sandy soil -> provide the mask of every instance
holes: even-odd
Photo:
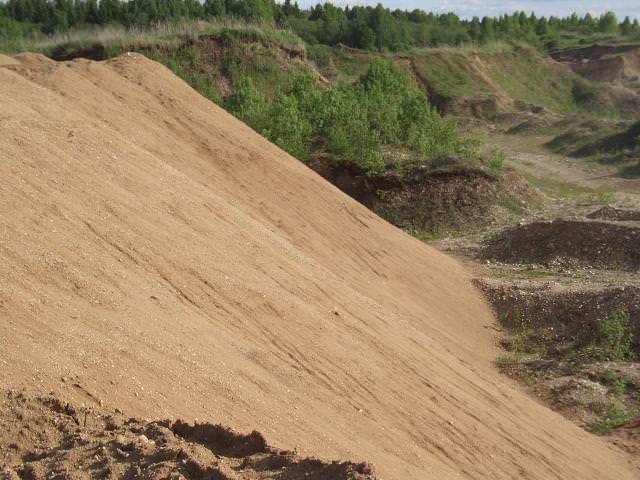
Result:
[[[123,410],[127,415],[223,423],[240,432],[260,431],[270,444],[307,456],[373,462],[381,479],[461,478],[494,479],[634,479],[629,457],[527,397],[497,372],[491,362],[497,354],[490,308],[457,262],[390,226],[198,94],[163,67],[136,54],[101,63],[80,60],[59,65],[33,54],[15,57],[21,64],[0,67],[0,379],[0,387],[25,389],[28,395],[49,392],[59,400]],[[10,443],[8,429],[0,437]]]
[[[222,426],[205,423],[188,424],[181,421],[152,421],[125,417],[119,412],[106,412],[99,408],[74,406],[49,396],[31,398],[15,391],[2,392],[0,399],[4,414],[0,418],[0,424],[5,438],[11,436],[14,440],[6,445],[0,444],[0,459],[12,466],[0,471],[0,478],[27,478],[36,480],[54,478],[135,479],[166,479],[235,480],[239,478],[250,480],[272,479],[287,480],[374,480],[375,475],[370,465],[345,462],[326,462],[311,458],[301,458],[293,452],[279,451],[268,446],[263,436],[258,432],[241,435]]]

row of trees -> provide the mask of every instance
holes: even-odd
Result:
[[[397,50],[412,46],[444,45],[458,45],[464,43],[484,44],[497,40],[517,40],[537,44],[564,33],[592,34],[596,32],[627,35],[640,35],[640,26],[637,20],[626,18],[620,23],[614,13],[608,12],[595,19],[590,13],[581,18],[575,14],[565,18],[552,17],[548,18],[520,12],[495,18],[487,17],[464,20],[452,13],[441,14],[427,13],[421,10],[406,11],[385,9],[380,3],[375,7],[355,7],[342,9],[331,4],[318,4],[305,15],[288,21],[294,30],[308,42],[331,44],[341,43],[365,49],[388,49]]]
[[[640,35],[639,21],[626,18],[620,22],[611,11],[596,18],[588,14],[580,17],[575,14],[565,18],[552,17],[548,18],[520,12],[495,18],[488,17],[463,20],[453,13],[439,14],[430,13],[417,9],[412,11],[387,9],[380,4],[376,6],[339,7],[329,3],[319,4],[304,10],[290,0],[278,3],[274,0],[29,0],[8,0],[0,5],[0,30],[24,30],[28,28],[50,33],[88,25],[116,23],[128,26],[190,18],[209,18],[232,17],[245,20],[272,23],[291,28],[308,42],[333,45],[339,43],[366,49],[402,49],[406,47],[447,44],[452,45],[470,42],[483,43],[499,40],[516,39],[533,43],[567,32],[589,34],[597,32],[630,35]]]
[[[138,25],[148,25],[153,23],[184,19],[208,18],[230,16],[251,21],[271,22],[275,20],[274,13],[281,12],[281,8],[272,0],[206,0],[202,2],[198,0],[21,0],[9,0],[0,6],[0,16],[4,16],[18,22],[38,25],[45,34],[57,31],[65,31],[71,28],[95,24],[100,25],[115,23],[127,26]]]

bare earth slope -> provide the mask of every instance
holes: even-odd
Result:
[[[127,55],[105,63],[78,61],[57,64],[37,56],[23,54],[0,69],[0,387],[45,392],[76,402],[124,410],[129,415],[220,422],[242,432],[261,431],[269,443],[307,455],[373,462],[381,479],[470,478],[631,479],[628,458],[515,390],[490,364],[496,353],[491,334],[492,314],[458,263],[388,225],[238,121],[190,89],[165,68],[138,55]]]

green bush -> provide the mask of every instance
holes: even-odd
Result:
[[[243,78],[237,84],[234,93],[226,98],[223,105],[228,110],[232,112],[235,116],[249,125],[255,130],[262,133],[267,121],[267,104],[265,98],[255,87],[250,78]]]
[[[494,147],[491,151],[486,160],[487,165],[491,171],[497,174],[502,172],[505,167],[506,156],[504,152],[498,147]]]
[[[613,428],[628,422],[638,417],[640,412],[636,409],[630,410],[626,410],[619,407],[614,404],[609,404],[607,407],[607,411],[606,418],[595,423],[591,429],[593,433],[600,434],[604,434]]]
[[[435,168],[453,161],[469,161],[477,156],[478,143],[473,140],[464,140],[460,138],[453,123],[442,119],[429,103],[425,94],[412,82],[407,73],[388,61],[378,61],[370,64],[368,71],[354,84],[344,84],[321,89],[312,75],[301,75],[294,79],[289,90],[277,93],[270,104],[249,79],[244,79],[236,84],[236,91],[224,101],[224,106],[233,113],[289,153],[304,161],[312,150],[328,153],[335,162],[348,162],[358,166],[369,175],[378,175],[387,168],[382,152],[388,152],[390,157],[402,159],[394,164],[402,174],[424,165]]]
[[[33,27],[27,24],[21,23],[9,18],[0,16],[0,52],[12,53],[21,51],[24,47],[24,41],[26,36],[33,31]]]
[[[610,392],[616,397],[621,397],[625,393],[626,387],[626,380],[618,376],[611,370],[607,370],[602,374],[600,378],[601,382],[608,387]]]
[[[630,329],[629,322],[629,315],[620,307],[612,316],[598,324],[596,332],[596,339],[595,344],[597,357],[602,360],[619,361],[624,361],[631,360],[633,356],[631,347],[633,340],[633,335]]]
[[[269,113],[269,123],[264,132],[265,136],[271,139],[274,143],[287,152],[301,160],[306,160],[310,149],[312,130],[312,126],[304,114],[300,109],[296,97],[291,95],[280,95],[275,100],[271,106]]]

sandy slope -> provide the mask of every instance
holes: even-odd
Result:
[[[161,66],[135,54],[104,63],[81,61],[57,65],[35,55],[20,55],[18,67],[4,60],[0,77],[0,386],[52,392],[64,398],[124,409],[128,414],[155,417],[170,416],[221,422],[241,431],[260,430],[271,444],[308,454],[373,462],[384,479],[465,478],[632,479],[626,457],[513,389],[490,365],[496,353],[489,326],[493,321],[490,311],[457,263],[387,224],[195,92]]]

